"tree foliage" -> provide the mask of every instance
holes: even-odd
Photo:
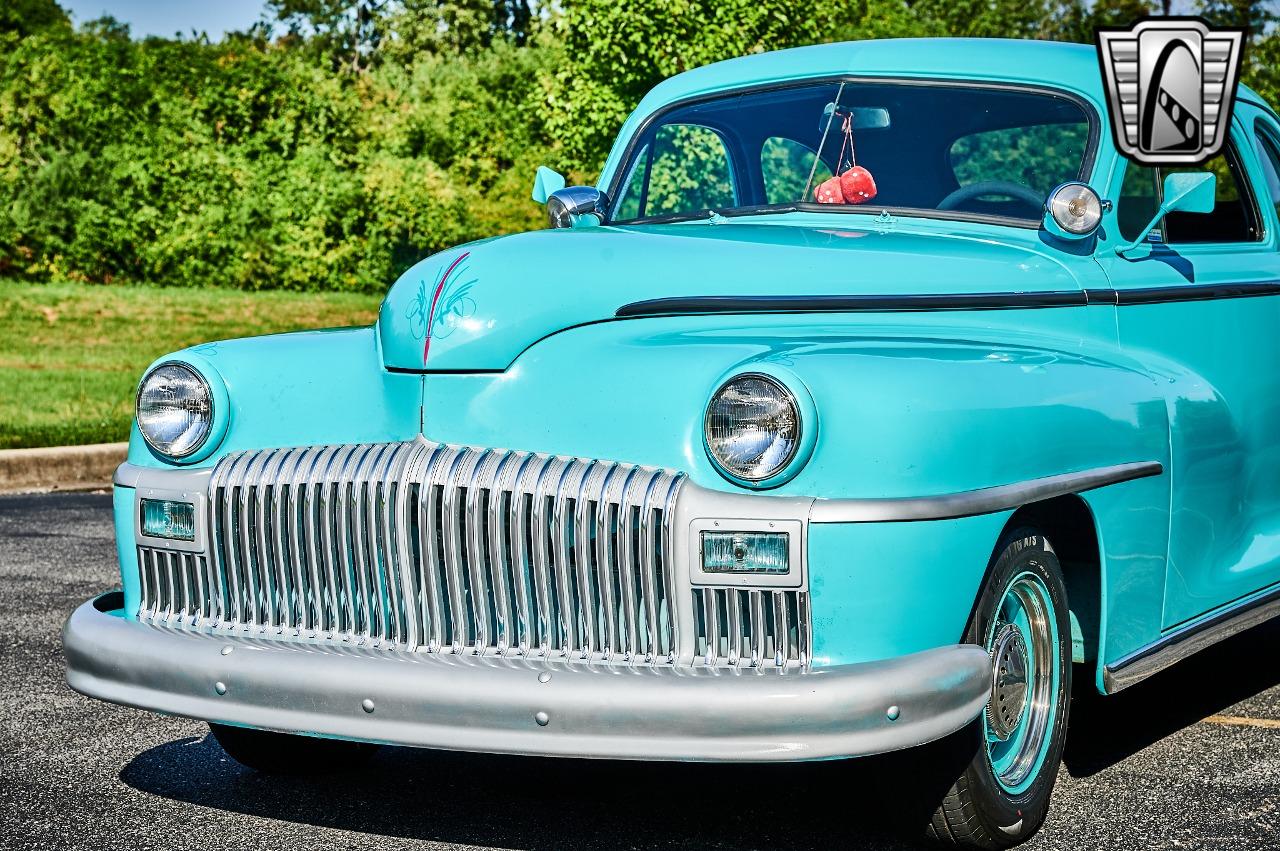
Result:
[[[197,286],[378,291],[417,258],[457,242],[537,226],[543,215],[526,197],[534,166],[545,162],[581,180],[593,179],[620,124],[648,88],[667,76],[720,59],[809,43],[844,39],[946,34],[1091,40],[1094,25],[1125,22],[1150,9],[1146,0],[819,0],[801,6],[779,0],[577,0],[270,0],[263,24],[220,41],[131,38],[127,27],[107,18],[73,28],[54,0],[5,0],[0,10],[0,275],[100,282],[119,280]],[[1203,12],[1216,20],[1254,26],[1245,79],[1275,103],[1280,87],[1280,41],[1274,34],[1273,5],[1249,0],[1203,0]]]

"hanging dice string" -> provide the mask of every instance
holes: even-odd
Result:
[[[873,177],[867,169],[857,165],[855,146],[853,135],[853,113],[842,115],[842,132],[844,137],[841,148],[835,161],[835,174],[816,188],[815,199],[818,203],[829,204],[860,204],[875,197],[877,190]],[[848,155],[846,166],[846,150]]]

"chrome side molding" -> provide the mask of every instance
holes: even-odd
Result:
[[[1160,475],[1164,470],[1160,462],[1149,461],[1123,464],[1029,480],[1012,484],[928,497],[861,499],[815,499],[808,520],[813,523],[838,523],[943,520],[993,513],[1060,496],[1082,492],[1131,480]]]
[[[1217,643],[1261,624],[1280,614],[1280,587],[1260,596],[1197,622],[1185,626],[1105,666],[1103,670],[1103,687],[1106,694],[1114,694]]]

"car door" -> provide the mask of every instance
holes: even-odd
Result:
[[[1149,366],[1155,379],[1168,395],[1171,430],[1171,483],[1170,530],[1163,623],[1167,629],[1229,604],[1280,581],[1280,302],[1276,215],[1251,125],[1240,118],[1250,110],[1242,105],[1233,124],[1232,139],[1221,155],[1195,170],[1210,170],[1219,175],[1215,208],[1210,214],[1169,214],[1146,245],[1123,257],[1107,247],[1098,256],[1116,291],[1118,333],[1121,345]],[[1156,211],[1165,171],[1129,163],[1111,191],[1121,238],[1132,239]]]

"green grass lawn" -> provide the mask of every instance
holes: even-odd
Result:
[[[380,297],[348,294],[253,293],[231,290],[0,282],[0,449],[121,441],[127,439],[136,384],[146,366],[158,356],[199,342],[301,329],[370,324],[375,318]]]

